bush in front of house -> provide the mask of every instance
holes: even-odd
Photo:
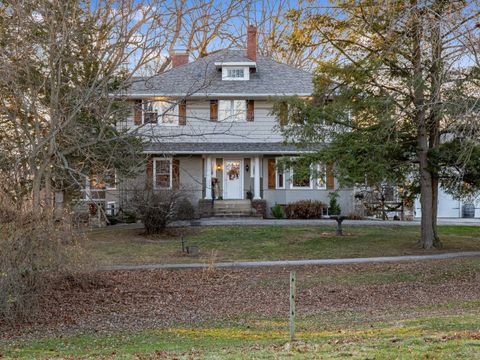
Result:
[[[144,225],[146,234],[158,234],[164,231],[169,223],[178,219],[179,211],[179,206],[190,213],[182,215],[185,217],[192,216],[191,209],[184,201],[186,198],[185,194],[181,191],[173,190],[155,190],[147,189],[135,191],[131,201],[131,205],[139,215]],[[183,201],[183,205],[180,205]],[[189,207],[188,211],[186,207]]]
[[[278,204],[275,204],[271,209],[272,214],[274,218],[281,219],[285,217],[285,215],[284,210],[282,206]]]
[[[176,211],[176,219],[181,220],[191,220],[195,218],[195,209],[189,199],[185,198],[180,198],[177,204]]]
[[[325,204],[319,201],[305,200],[301,200],[286,205],[284,210],[285,214],[288,219],[318,219],[322,218],[323,210],[326,206]]]
[[[328,210],[328,214],[331,215],[340,215],[341,213],[341,209],[337,201],[337,199],[339,196],[339,194],[335,192],[330,192],[329,195],[330,200]]]

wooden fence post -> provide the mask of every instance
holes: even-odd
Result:
[[[294,324],[296,312],[295,309],[295,298],[296,274],[293,270],[291,273],[290,271],[290,340],[292,341],[294,340],[295,324]]]

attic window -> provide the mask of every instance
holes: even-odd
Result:
[[[247,67],[235,67],[225,66],[223,67],[222,68],[222,79],[225,80],[248,80],[249,78],[249,68]]]
[[[242,68],[230,68],[232,69],[227,69],[227,77],[230,78],[244,78],[244,69]]]

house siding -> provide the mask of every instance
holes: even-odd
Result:
[[[158,124],[146,125],[141,128],[141,133],[150,138],[152,142],[156,141],[169,142],[233,142],[239,143],[258,142],[282,142],[283,138],[277,126],[278,122],[275,116],[271,114],[273,106],[272,102],[268,100],[255,100],[254,113],[254,121],[230,122],[210,121],[210,100],[206,99],[202,100],[186,100],[186,125],[170,126]],[[131,115],[127,120],[127,126],[131,128],[136,126],[134,122],[133,110]]]

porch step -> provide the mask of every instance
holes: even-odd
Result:
[[[254,216],[255,213],[252,208],[250,200],[216,200],[214,203],[214,216],[219,217],[245,217]]]

